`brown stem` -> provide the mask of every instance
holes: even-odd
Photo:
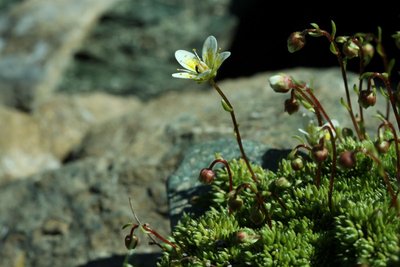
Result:
[[[229,179],[229,191],[232,191],[233,189],[233,179],[231,170],[229,165],[227,161],[223,159],[216,159],[210,164],[209,169],[211,169],[218,163],[219,163],[223,164],[226,168],[228,173]]]
[[[385,120],[383,123],[385,127],[386,126],[389,127],[393,135],[395,142],[396,161],[396,165],[397,169],[396,176],[397,181],[400,185],[400,153],[397,140],[398,140],[398,137],[395,129],[394,128],[393,124],[390,122]]]
[[[228,99],[212,78],[210,81],[211,84],[214,88],[219,94],[231,110],[230,113],[234,128],[236,138],[242,157],[251,175],[254,182],[258,182],[258,180],[251,166],[247,156],[244,150],[240,133],[239,128],[234,111],[233,107],[229,100]]]
[[[371,79],[374,77],[380,78],[384,83],[387,89],[388,95],[389,93],[389,98],[393,111],[396,121],[399,130],[400,132],[400,117],[397,109],[396,102],[389,79],[380,73],[375,73],[369,78]]]
[[[317,32],[324,36],[328,39],[328,41],[334,45],[336,52],[337,59],[341,70],[342,77],[344,82],[346,97],[346,99],[348,107],[348,111],[352,121],[354,127],[356,132],[359,139],[362,140],[362,136],[360,131],[359,126],[354,115],[349,91],[347,75],[346,70],[343,59],[338,46],[334,39],[332,37],[329,33],[323,30],[317,29],[309,29],[305,31],[312,32]]]
[[[334,185],[334,181],[336,173],[336,164],[337,158],[336,160],[337,154],[335,140],[333,137],[333,135],[332,131],[329,127],[325,127],[329,132],[332,138],[329,140],[331,140],[333,156],[332,162],[331,173],[329,184],[328,201],[328,203],[330,211],[332,211],[332,198]]]
[[[143,224],[142,226],[144,230],[149,232],[165,243],[175,248],[177,247],[176,244],[173,243],[166,239],[154,230],[150,228],[148,224],[144,223],[146,224]]]

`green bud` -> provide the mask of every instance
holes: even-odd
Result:
[[[126,235],[125,238],[125,245],[127,249],[135,249],[138,244],[139,240],[137,236],[135,235]]]
[[[282,73],[269,77],[269,83],[271,87],[275,92],[282,93],[286,93],[291,89],[292,89],[294,85],[292,79],[292,77],[286,74]]]
[[[297,157],[292,160],[291,161],[291,166],[294,171],[297,171],[301,170],[304,166],[303,159],[301,157]]]
[[[306,42],[305,36],[300,32],[293,32],[288,38],[287,43],[288,51],[291,53],[293,53],[303,48]]]
[[[228,193],[228,206],[231,211],[237,211],[241,209],[243,205],[243,200],[236,194],[236,190],[232,190],[232,191]]]
[[[265,214],[257,207],[253,207],[250,212],[250,219],[254,224],[259,225],[263,223],[265,219]]]
[[[350,59],[356,57],[358,57],[359,49],[360,49],[352,40],[348,40],[343,46],[343,54]]]

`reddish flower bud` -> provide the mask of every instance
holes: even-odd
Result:
[[[285,100],[284,104],[285,108],[284,111],[291,115],[292,114],[298,111],[300,106],[298,102],[295,98],[290,98],[286,100]]]
[[[366,109],[367,108],[371,106],[374,106],[376,102],[376,95],[373,91],[363,90],[361,91],[360,92],[358,102],[362,107]]]
[[[205,184],[210,184],[214,181],[215,177],[216,176],[214,171],[210,169],[206,168],[203,168],[200,172],[199,177],[199,181]]]
[[[344,151],[344,152],[340,154],[338,163],[342,166],[342,167],[350,169],[350,168],[354,168],[356,164],[356,160],[355,153],[352,151]]]
[[[375,147],[379,153],[383,154],[387,153],[390,147],[390,142],[389,142],[385,140],[379,140],[374,143]]]
[[[312,157],[313,157],[315,161],[319,162],[323,162],[324,161],[328,158],[329,152],[326,147],[322,147],[319,145],[313,147],[311,153],[312,151]]]
[[[292,77],[286,74],[281,73],[270,77],[269,79],[269,83],[271,87],[275,92],[282,93],[286,93],[291,89],[293,88],[293,84]]]
[[[126,235],[125,238],[125,245],[127,249],[135,249],[138,244],[139,240],[137,236],[135,235]]]
[[[305,36],[300,32],[293,32],[288,38],[287,43],[288,51],[291,53],[293,53],[303,48],[306,42]]]

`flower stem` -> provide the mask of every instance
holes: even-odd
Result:
[[[240,133],[239,128],[234,111],[233,107],[229,100],[228,99],[213,79],[212,80],[211,78],[210,83],[222,98],[229,107],[232,110],[228,112],[230,113],[234,128],[234,130],[236,138],[242,157],[251,175],[254,182],[258,182],[258,180],[251,166],[247,156],[244,150]]]
[[[232,173],[229,165],[227,161],[223,159],[216,159],[210,164],[209,169],[211,169],[218,163],[219,163],[223,164],[226,168],[228,173],[229,179],[229,192],[233,190],[233,182]]]

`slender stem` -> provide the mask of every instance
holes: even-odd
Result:
[[[390,183],[389,178],[383,167],[383,165],[381,161],[374,155],[365,149],[361,149],[363,150],[358,150],[363,153],[369,157],[374,161],[377,163],[378,167],[379,174],[382,176],[388,191],[392,199],[392,206],[393,204],[396,208],[397,206],[397,196],[394,191],[393,188]]]
[[[258,207],[261,208],[266,216],[268,225],[271,229],[272,227],[272,220],[270,215],[264,204],[264,199],[262,195],[255,189],[254,188],[251,184],[247,183],[241,183],[236,189],[236,193],[235,197],[241,191],[246,188],[250,189],[254,194],[255,194]],[[284,206],[282,207],[286,209],[286,206]]]
[[[144,230],[149,232],[165,243],[166,243],[175,248],[177,247],[176,244],[173,243],[168,240],[162,236],[157,232],[149,227],[149,225],[145,223],[145,224],[142,225],[142,227]]]
[[[385,121],[384,124],[388,126],[390,129],[393,135],[395,142],[393,143],[395,143],[396,161],[397,170],[396,175],[397,180],[400,185],[400,153],[398,145],[398,137],[395,129],[394,128],[393,124],[388,121]]]
[[[365,65],[365,60],[364,58],[365,54],[362,45],[358,39],[357,38],[353,38],[353,42],[359,47],[360,56],[359,65],[359,78],[364,73]],[[360,118],[359,123],[360,130],[362,134],[362,137],[364,140],[365,136],[365,122],[363,113],[363,109],[360,103],[359,104],[359,114]],[[362,90],[363,84],[363,80],[361,79],[359,79],[359,87],[358,89],[360,93]]]
[[[351,101],[350,96],[348,82],[346,70],[343,59],[338,46],[334,39],[329,33],[323,30],[317,29],[309,29],[306,31],[311,32],[318,33],[326,37],[330,43],[334,45],[338,62],[341,70],[342,77],[344,82],[346,97],[346,99],[348,107],[348,111],[352,121],[354,127],[356,132],[359,139],[362,140],[362,136],[356,119],[354,115]]]
[[[335,140],[333,137],[333,135],[332,131],[329,127],[325,127],[329,132],[332,138],[329,140],[331,140],[333,156],[331,170],[331,174],[329,184],[328,203],[330,211],[332,211],[332,198],[334,185],[334,181],[336,173],[336,169],[337,153],[336,147]]]
[[[375,77],[380,78],[384,83],[387,89],[388,95],[389,93],[389,98],[393,111],[396,121],[399,130],[400,132],[400,117],[397,109],[395,97],[392,91],[392,88],[389,79],[380,73],[375,73],[369,78]]]
[[[215,164],[219,163],[223,164],[226,168],[228,173],[229,179],[229,192],[233,190],[233,179],[231,170],[229,165],[227,161],[223,159],[216,159],[210,164],[209,169],[212,169],[215,165]]]
[[[232,105],[228,99],[212,78],[210,81],[211,84],[218,93],[229,107],[231,109],[230,113],[234,128],[236,139],[243,159],[251,175],[254,182],[258,182],[258,180],[251,166],[247,156],[244,150],[238,124],[236,118],[233,107]]]

